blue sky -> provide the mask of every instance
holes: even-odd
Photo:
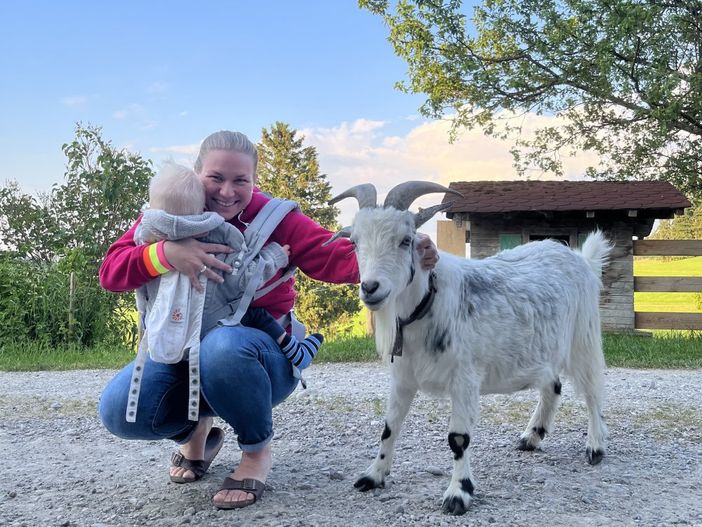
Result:
[[[406,65],[393,54],[382,19],[358,8],[355,0],[241,1],[165,1],[1,0],[0,11],[3,28],[0,37],[0,155],[3,160],[0,184],[15,179],[26,192],[44,191],[63,180],[65,160],[60,146],[72,139],[76,121],[103,127],[103,137],[157,163],[168,157],[188,164],[202,138],[219,128],[241,130],[257,142],[261,129],[282,120],[301,132],[319,152],[321,169],[329,178],[335,192],[355,183],[373,181],[382,192],[405,179],[426,179],[443,182],[472,179],[516,179],[507,151],[510,145],[484,139],[479,132],[466,133],[456,144],[448,144],[447,123],[420,119],[417,111],[424,97],[398,92],[393,85],[405,76]]]

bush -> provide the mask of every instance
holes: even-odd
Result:
[[[0,342],[34,341],[49,346],[59,346],[70,343],[89,347],[101,343],[117,343],[131,340],[133,321],[128,315],[128,307],[132,306],[129,296],[115,295],[102,290],[98,282],[96,266],[85,261],[85,256],[77,249],[61,261],[45,264],[29,261],[6,253],[0,255]],[[73,278],[73,286],[71,289],[71,274]]]

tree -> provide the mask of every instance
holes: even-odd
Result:
[[[271,128],[262,130],[261,141],[258,145],[258,184],[261,189],[277,196],[298,202],[301,211],[329,230],[337,230],[339,226],[336,221],[338,210],[327,203],[331,198],[331,187],[325,174],[320,173],[316,150],[311,146],[305,147],[303,138],[286,123],[276,122]],[[359,311],[360,307],[357,295],[353,286],[321,283],[299,273],[296,278],[296,284],[299,294],[296,310],[301,320],[310,328],[328,328],[336,324],[339,319],[344,319]]]
[[[663,220],[650,238],[652,239],[675,240],[688,240],[693,239],[698,240],[702,240],[702,200],[698,200],[692,207],[686,209],[685,214],[670,220]]]
[[[471,28],[461,0],[400,0],[392,5],[386,0],[358,0],[361,6],[383,17],[390,29],[390,39],[397,55],[407,61],[409,81],[398,86],[407,92],[427,94],[421,112],[428,117],[440,117],[454,111],[453,136],[463,128],[481,127],[487,135],[516,138],[515,165],[521,173],[531,166],[561,174],[560,151],[592,150],[600,155],[601,164],[588,170],[589,175],[612,179],[659,179],[669,181],[690,196],[702,196],[702,2],[698,0],[652,0],[644,2],[624,0],[486,0],[473,11]],[[558,116],[564,124],[541,128],[532,138],[521,136],[520,115],[528,112]]]
[[[21,288],[25,297],[21,310],[14,309],[10,303],[0,303],[0,320],[13,320],[16,327],[22,326],[24,337],[34,340],[44,340],[52,344],[63,342],[78,342],[85,345],[121,337],[133,324],[126,311],[134,304],[131,297],[118,296],[102,290],[98,282],[98,267],[109,245],[131,226],[147,198],[149,180],[153,175],[149,163],[138,155],[114,148],[109,142],[102,139],[100,128],[77,124],[73,142],[62,145],[67,161],[64,184],[54,186],[50,192],[34,197],[22,192],[15,181],[0,189],[0,237],[6,246],[3,264],[12,274],[14,282],[0,279],[0,288]]]
[[[53,185],[51,193],[43,193],[36,197],[23,193],[15,181],[0,189],[0,236],[8,247],[20,256],[39,262],[47,262],[61,258],[77,249],[91,257],[95,266],[112,242],[130,227],[147,198],[149,181],[153,175],[149,161],[125,150],[118,150],[101,138],[101,128],[77,124],[74,140],[62,146],[67,159],[64,185]]]

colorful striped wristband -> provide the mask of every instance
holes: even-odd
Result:
[[[167,261],[163,248],[164,240],[146,246],[143,252],[143,260],[149,274],[154,277],[170,271],[174,269],[172,265]]]

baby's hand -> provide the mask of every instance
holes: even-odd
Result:
[[[287,243],[286,245],[283,245],[282,248],[283,251],[286,255],[288,258],[290,255],[290,247]]]

